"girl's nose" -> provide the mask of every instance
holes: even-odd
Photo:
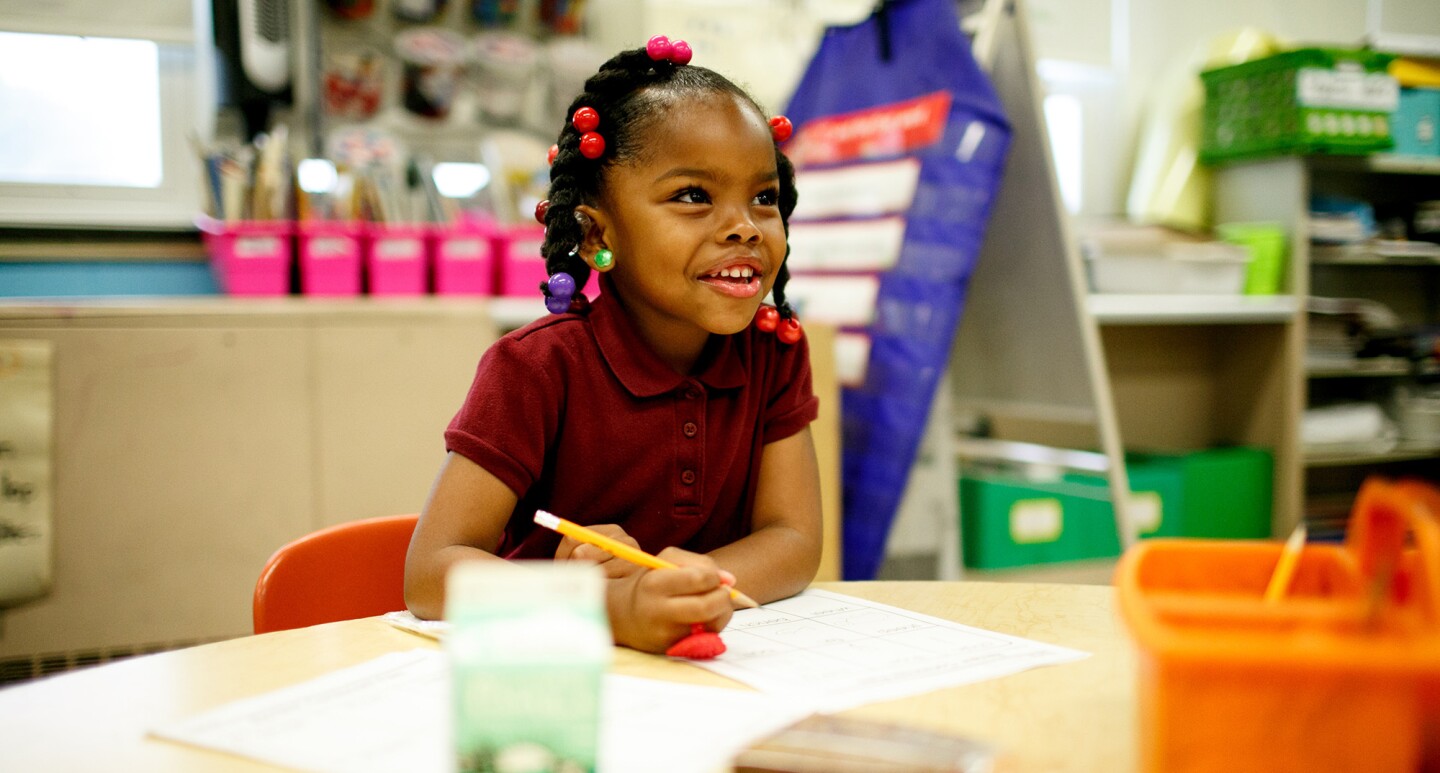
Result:
[[[726,241],[735,241],[744,243],[757,242],[761,239],[761,232],[748,217],[740,216],[727,230]]]

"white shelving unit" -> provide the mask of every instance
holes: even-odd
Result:
[[[1312,248],[1309,242],[1308,211],[1312,193],[1348,195],[1383,205],[1433,199],[1440,190],[1440,159],[1379,155],[1356,157],[1334,156],[1287,157],[1232,164],[1216,170],[1217,220],[1274,220],[1285,224],[1292,240],[1290,286],[1296,299],[1311,296],[1368,298],[1388,305],[1407,324],[1440,324],[1440,260],[1426,244],[1400,244],[1370,248]],[[1285,502],[1285,521],[1334,519],[1343,515],[1361,480],[1369,474],[1429,474],[1432,479],[1440,468],[1440,443],[1403,441],[1389,450],[1364,449],[1304,452],[1300,444],[1297,418],[1283,461],[1277,456],[1277,501]],[[1306,362],[1304,354],[1308,317],[1302,311],[1288,327],[1285,364],[1278,366],[1287,412],[1299,417],[1308,404],[1346,394],[1371,396],[1383,394],[1394,384],[1418,374],[1408,361],[1394,356],[1347,362]],[[1419,370],[1420,376],[1437,374],[1434,365]],[[1277,513],[1277,532],[1282,522]]]
[[[1091,294],[1087,301],[1090,313],[1100,324],[1119,325],[1173,324],[1178,325],[1269,323],[1287,323],[1294,319],[1301,306],[1296,296],[1198,295],[1159,294],[1153,295],[1107,294]]]

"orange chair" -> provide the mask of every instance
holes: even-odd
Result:
[[[419,514],[405,514],[370,518],[339,524],[308,534],[281,547],[270,557],[256,584],[253,599],[253,627],[256,634],[370,616],[405,609],[403,590],[405,557]]]

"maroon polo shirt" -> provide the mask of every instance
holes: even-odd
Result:
[[[703,554],[749,534],[763,446],[797,433],[817,417],[818,399],[813,393],[807,339],[789,346],[752,326],[732,336],[712,336],[692,376],[677,375],[641,341],[611,293],[602,293],[586,314],[550,315],[500,339],[483,356],[467,398],[445,433],[447,448],[477,463],[512,489],[519,499],[496,552],[505,558],[552,558],[560,536],[533,523],[534,510],[543,509],[582,524],[617,523],[652,554],[672,545]]]

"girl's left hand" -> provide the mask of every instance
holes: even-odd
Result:
[[[561,540],[555,554],[555,560],[575,560],[588,561],[599,565],[608,579],[616,579],[628,576],[641,569],[637,565],[614,556],[601,548],[577,541],[565,535]],[[639,550],[639,543],[616,524],[600,524],[588,528]]]

